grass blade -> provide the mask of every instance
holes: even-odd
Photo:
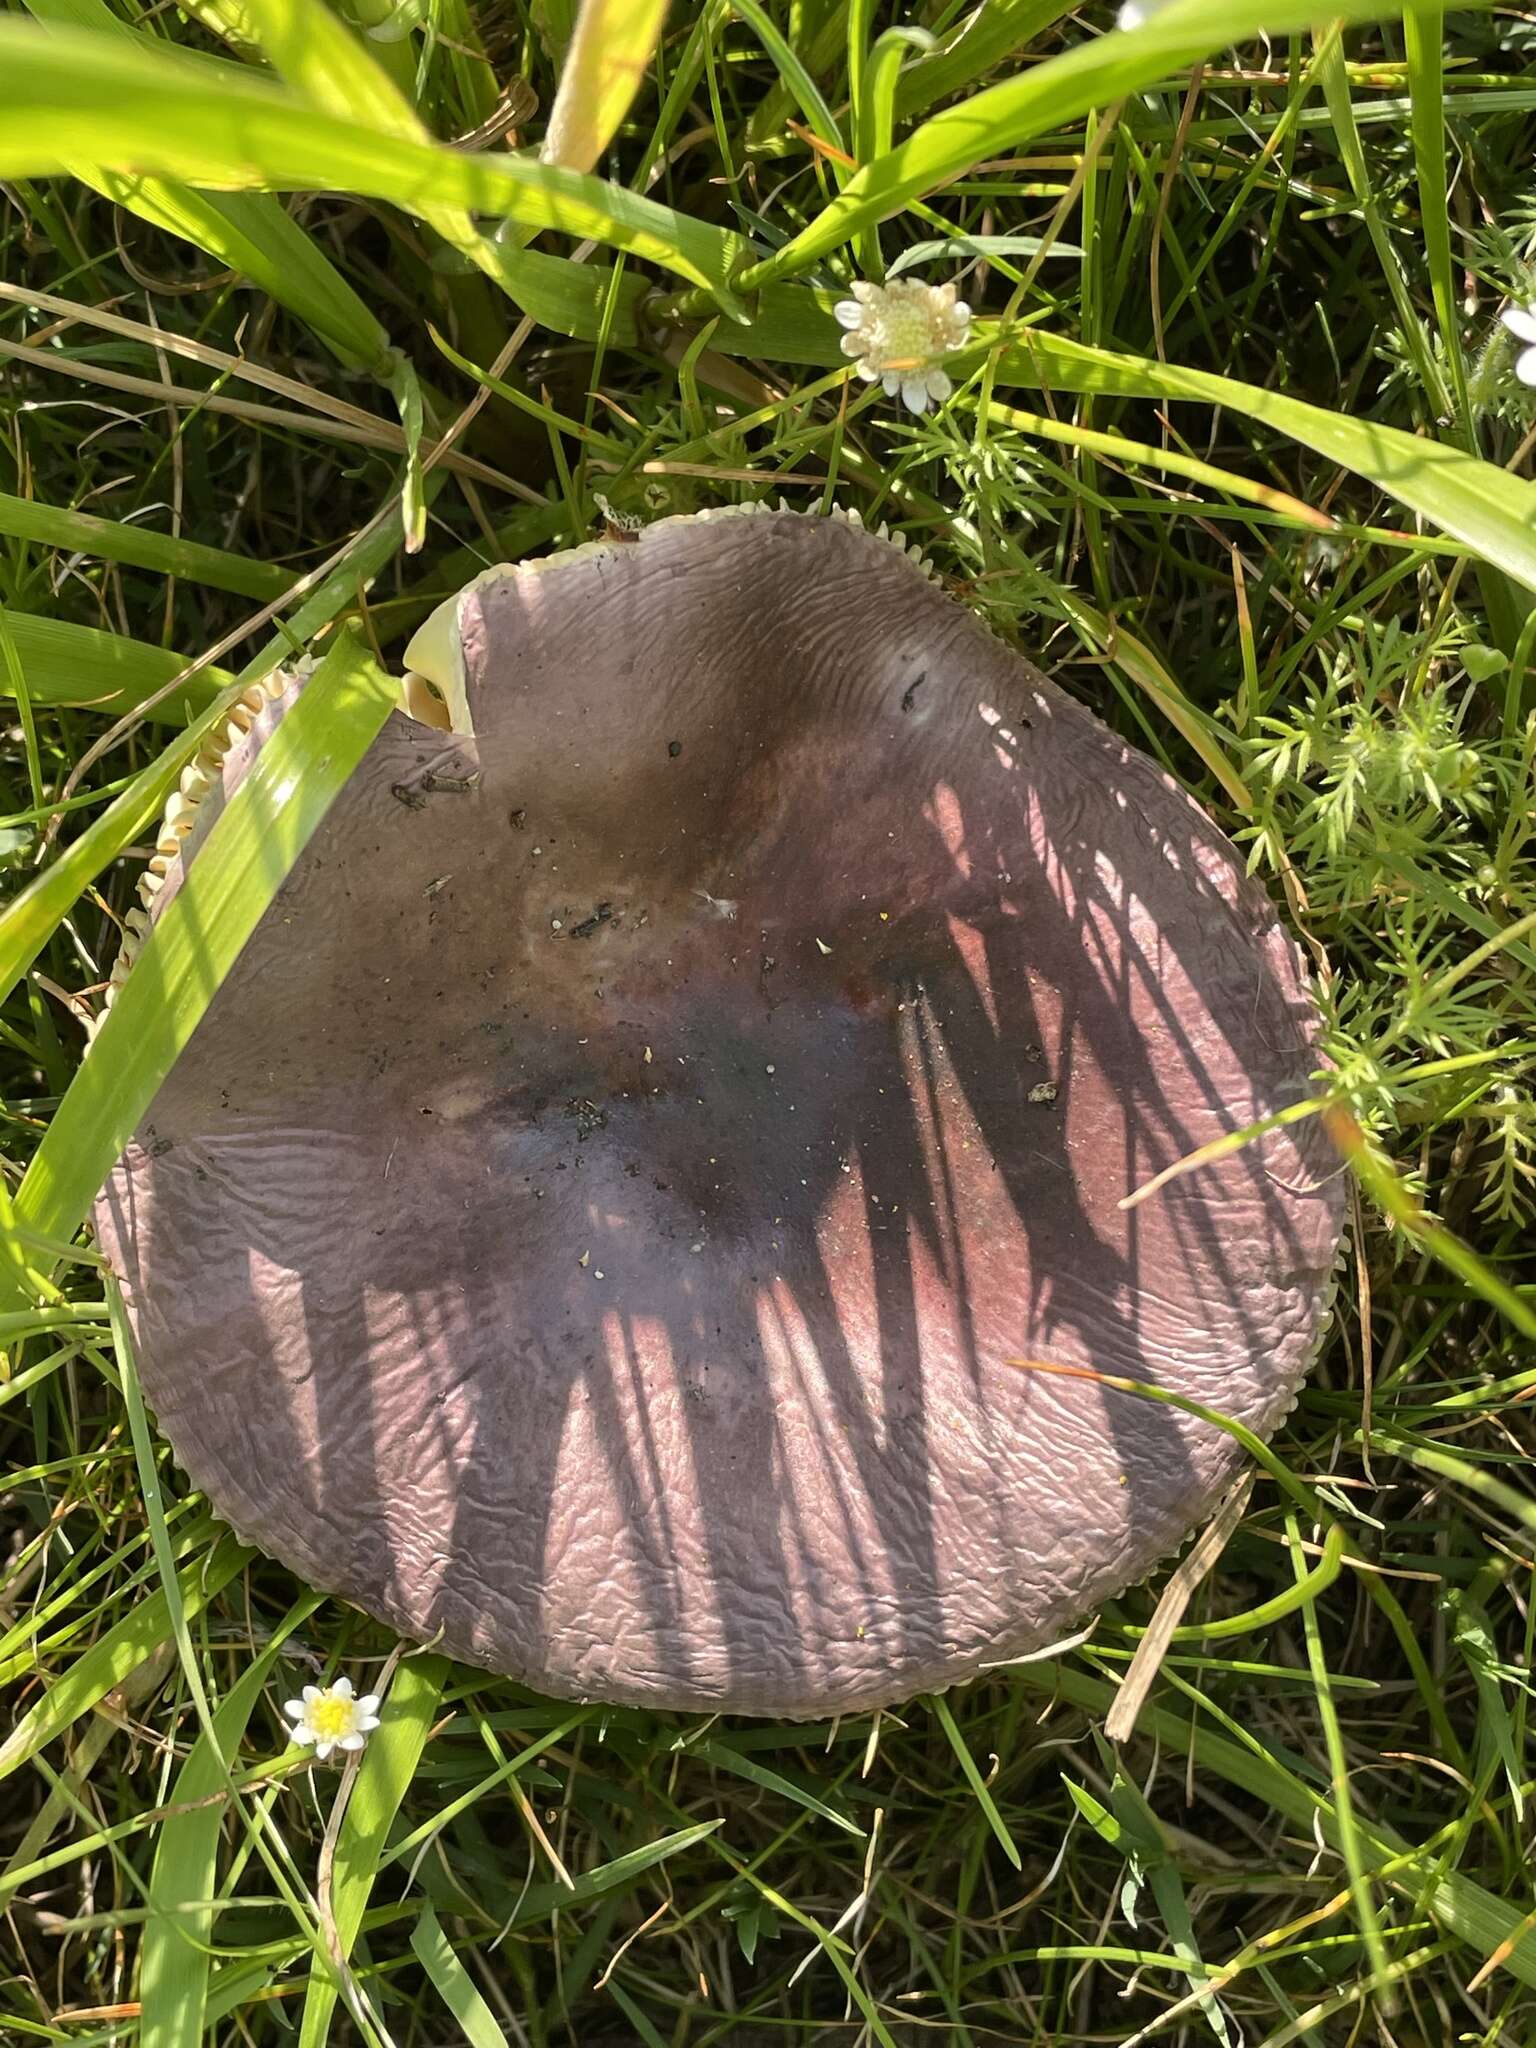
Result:
[[[161,810],[163,802],[219,715],[215,704],[188,732],[164,751],[56,861],[26,885],[0,913],[0,1000],[11,990],[83,891]],[[235,679],[241,686],[260,679],[282,660],[292,647],[317,635],[356,599],[357,589],[378,573],[398,550],[403,539],[397,506],[364,529],[293,615],[285,634],[266,645]],[[442,474],[427,479],[429,490]]]
[[[411,1934],[411,1948],[472,2048],[506,2048],[506,2038],[489,2007],[449,1943],[434,1912],[428,1907]]]
[[[4,625],[21,665],[28,694],[34,703],[75,706],[115,718],[135,708],[189,666],[191,657],[107,632],[43,616],[4,610]],[[207,667],[171,696],[156,705],[150,715],[161,722],[182,725],[232,681],[227,671]],[[7,671],[0,666],[0,689],[12,694]]]
[[[73,167],[76,177],[149,223],[198,246],[218,264],[232,268],[298,315],[346,362],[368,367],[389,347],[387,331],[310,236],[277,202],[263,195],[197,192],[175,181],[99,169],[88,142]],[[115,16],[103,0],[27,0],[29,12],[39,21],[65,28],[77,28],[117,39],[124,47],[137,48],[142,39]]]
[[[159,918],[27,1170],[15,1202],[17,1224],[61,1238],[70,1238],[261,915],[394,704],[397,686],[349,634],[328,657],[257,756],[245,780],[223,810],[176,898]]]
[[[74,32],[46,33],[25,22],[0,21],[0,177],[71,174],[79,157],[69,139],[89,132],[91,159],[111,169],[245,189],[350,191],[424,214],[443,208],[510,218],[521,225],[603,242],[671,269],[735,309],[729,275],[747,249],[742,239],[598,178],[510,154],[461,152],[320,113],[301,99],[258,82],[217,77],[182,57],[119,47],[117,39]]]
[[[541,153],[544,161],[590,171],[617,131],[643,81],[658,42],[667,11],[667,0],[583,0],[552,108]]]
[[[365,1750],[336,1840],[333,1864],[330,1937],[334,1942],[336,1960],[344,1965],[358,1933],[394,1816],[416,1772],[449,1667],[448,1660],[432,1654],[407,1658],[400,1666],[384,1703],[381,1724]],[[340,1987],[337,1970],[316,1953],[299,2033],[299,2048],[320,2048],[327,2038]]]
[[[1536,487],[1491,463],[1455,448],[1220,375],[1123,356],[1054,337],[1032,334],[998,363],[998,381],[1127,397],[1188,398],[1222,406],[1278,430],[1371,481],[1446,532],[1463,541],[1527,588],[1536,589]]]
[[[214,1798],[226,1785],[230,1765],[284,1642],[321,1603],[319,1594],[306,1594],[291,1608],[214,1713],[211,1732],[200,1735],[177,1776],[169,1803],[175,1809],[159,1829],[149,1884],[140,1973],[141,2048],[175,2048],[202,2040],[206,2014],[217,1856],[225,1810]]]
[[[267,602],[282,593],[292,579],[285,569],[190,540],[158,533],[147,528],[0,493],[0,534],[55,548],[111,560]]]
[[[741,274],[736,283],[743,293],[799,272],[921,196],[945,185],[986,158],[1068,124],[1081,115],[1141,91],[1249,35],[1310,28],[1317,10],[1295,0],[1228,6],[1220,0],[1177,0],[1155,9],[1144,26],[1095,36],[931,118],[896,148],[865,166],[826,209],[774,255]],[[1382,11],[1361,0],[1349,0],[1330,11],[1343,19],[1378,19]]]
[[[102,1635],[19,1721],[0,1749],[0,1780],[63,1733],[173,1636],[171,1606],[163,1589],[140,1602],[125,1619]],[[244,1567],[253,1554],[227,1533],[211,1551],[199,1549],[177,1579],[183,1615],[193,1619]]]

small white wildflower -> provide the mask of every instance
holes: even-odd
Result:
[[[1522,342],[1529,344],[1520,353],[1515,364],[1515,375],[1526,386],[1536,386],[1536,306],[1506,308],[1500,316],[1503,325]]]
[[[971,308],[958,298],[955,284],[932,285],[900,278],[882,286],[861,279],[852,285],[853,298],[836,303],[833,314],[846,330],[841,345],[844,354],[857,360],[857,374],[867,382],[881,381],[888,396],[899,394],[909,411],[921,414],[931,402],[943,403],[951,394],[954,384],[935,359],[965,346],[970,337]]]
[[[362,1750],[370,1733],[379,1726],[379,1695],[353,1696],[352,1680],[343,1676],[327,1687],[305,1686],[301,1698],[284,1704],[284,1713],[294,1721],[293,1739],[300,1744],[314,1746],[318,1760],[325,1761],[335,1748],[350,1752]]]
[[[1117,13],[1117,25],[1120,30],[1130,31],[1146,25],[1156,10],[1154,0],[1147,0],[1147,4],[1140,4],[1140,0],[1126,0]]]

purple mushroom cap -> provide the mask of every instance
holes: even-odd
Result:
[[[1047,1645],[1174,1548],[1242,1461],[1230,1435],[1164,1405],[1009,1363],[1037,1359],[1155,1382],[1269,1433],[1290,1408],[1324,1323],[1342,1215],[1337,1164],[1314,1118],[1276,1130],[1123,1210],[1122,1198],[1179,1158],[1305,1097],[1320,1055],[1298,953],[1226,840],[1191,799],[939,591],[919,562],[851,521],[761,512],[662,521],[633,544],[597,546],[479,579],[415,646],[457,713],[452,733],[393,714],[264,917],[100,1198],[97,1229],[125,1285],[146,1390],[186,1471],[244,1537],[408,1635],[565,1697],[803,1717],[897,1701]],[[276,696],[226,757],[171,863],[162,902],[289,696]]]

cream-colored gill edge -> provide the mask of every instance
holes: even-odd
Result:
[[[201,803],[220,778],[223,762],[230,749],[246,736],[261,710],[281,696],[292,680],[292,672],[280,669],[244,691],[230,708],[225,723],[207,733],[197,753],[183,770],[177,787],[167,798],[147,866],[137,885],[140,907],[130,910],[124,921],[123,939],[108,978],[99,1012],[87,1026],[87,1041],[95,1035],[140,952],[150,926],[154,904],[181,855],[184,842],[195,823]]]
[[[420,627],[405,648],[402,693],[407,711],[421,718],[425,683],[437,692],[447,710],[450,730],[470,736],[474,730],[467,694],[461,623],[463,606],[474,593],[506,578],[535,576],[580,558],[620,553],[664,529],[750,515],[785,513],[807,518],[782,498],[776,506],[762,500],[674,515],[640,528],[630,540],[619,542],[606,539],[584,542],[557,553],[487,568],[453,596],[443,601]],[[886,522],[867,528],[857,509],[833,508],[831,516],[890,544],[930,578],[936,575],[932,563]]]

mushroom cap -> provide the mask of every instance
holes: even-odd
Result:
[[[408,1635],[561,1696],[800,1717],[891,1702],[1047,1645],[1175,1547],[1242,1462],[1229,1434],[1164,1405],[1010,1363],[1040,1359],[1155,1382],[1269,1433],[1287,1412],[1320,1339],[1342,1219],[1338,1168],[1315,1118],[1278,1129],[1123,1210],[1120,1198],[1184,1155],[1306,1096],[1320,1054],[1299,956],[1223,835],[1183,791],[992,636],[899,548],[845,520],[759,512],[662,521],[633,544],[601,545],[481,578],[415,646],[473,723],[472,737],[392,716],[291,873],[165,1084],[97,1206],[98,1231],[124,1281],[146,1393],[187,1472],[244,1537]],[[231,752],[186,841],[188,859],[288,698],[278,697]]]

